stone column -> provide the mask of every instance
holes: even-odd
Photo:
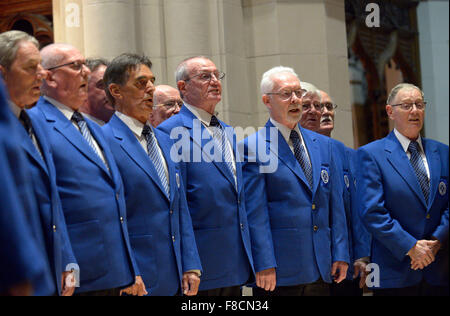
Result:
[[[348,146],[353,147],[352,117],[350,101],[350,90],[348,69],[345,15],[345,0],[319,0],[315,1],[303,0],[290,1],[264,0],[244,0],[244,13],[248,30],[247,37],[250,67],[252,68],[252,99],[258,106],[258,119],[261,126],[268,118],[267,111],[262,103],[259,91],[259,84],[262,74],[267,70],[275,66],[281,65],[294,68],[302,81],[313,83],[320,89],[327,91],[339,106],[337,110],[335,129],[332,136],[342,141]]]

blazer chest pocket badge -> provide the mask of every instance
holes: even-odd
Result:
[[[438,187],[439,193],[441,196],[445,196],[447,192],[447,184],[446,180],[442,179],[441,179]]]
[[[176,179],[177,187],[180,188],[180,180],[179,173],[176,173]]]
[[[321,178],[324,185],[327,185],[328,184],[330,179],[329,176],[329,169],[326,167],[322,167],[321,174]]]

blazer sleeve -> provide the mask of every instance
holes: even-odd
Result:
[[[251,240],[252,254],[254,261],[255,272],[259,272],[271,268],[277,268],[270,225],[269,214],[264,173],[260,173],[260,164],[256,156],[256,145],[248,144],[248,138],[239,144],[239,148],[243,148],[244,158],[242,165],[243,178],[245,191],[245,203],[249,228]]]
[[[387,248],[391,251],[394,256],[399,260],[403,260],[411,248],[416,244],[417,240],[411,235],[403,229],[399,222],[391,217],[389,210],[385,208],[383,181],[381,171],[377,162],[370,152],[363,148],[360,148],[357,153],[357,161],[360,168],[357,190],[358,202],[357,200],[358,209],[361,213],[361,218],[370,233]]]

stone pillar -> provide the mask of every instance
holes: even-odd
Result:
[[[320,89],[327,91],[339,106],[337,110],[334,137],[342,141],[348,146],[353,147],[352,113],[351,113],[345,17],[345,0],[322,0],[312,1],[306,0],[288,1],[266,0],[244,0],[244,13],[248,30],[247,38],[249,55],[248,56],[253,78],[251,79],[252,95],[252,101],[258,104],[258,117],[259,125],[264,124],[268,117],[267,111],[262,103],[259,91],[259,84],[263,73],[272,67],[280,65],[294,68],[302,81],[313,83]]]
[[[54,36],[55,43],[67,43],[72,45],[79,49],[82,52],[84,52],[84,33],[83,0],[53,0],[53,14]]]
[[[425,95],[425,99],[428,103],[425,119],[425,136],[442,142],[449,145],[449,109],[448,104],[449,96],[449,92],[448,88],[449,84],[449,47],[448,43],[449,39],[449,1],[428,1],[420,3],[417,10],[418,20],[422,81],[422,88]]]

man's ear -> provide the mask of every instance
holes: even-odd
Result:
[[[46,84],[50,87],[56,89],[58,85],[54,78],[54,76],[52,72],[50,71],[46,71],[47,75],[45,79],[44,80]]]
[[[177,82],[177,86],[179,91],[181,95],[182,95],[186,94],[184,93],[186,89],[185,90],[186,82],[187,81],[181,80]]]
[[[392,106],[388,104],[387,106],[386,104],[386,112],[389,118],[389,119],[394,120],[393,115],[393,108]]]
[[[113,83],[108,86],[108,89],[111,95],[116,99],[122,99],[122,95],[121,93],[120,86],[117,84]]]
[[[263,102],[269,110],[271,109],[270,98],[270,96],[266,94],[265,93],[262,97],[262,100]]]

